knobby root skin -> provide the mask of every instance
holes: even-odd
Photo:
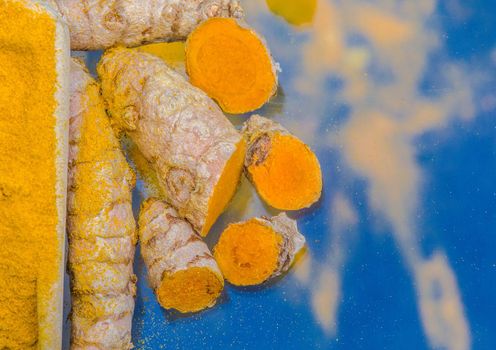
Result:
[[[136,277],[133,273],[133,262],[137,233],[131,205],[131,192],[134,185],[134,176],[121,151],[105,111],[98,83],[93,80],[81,62],[73,60],[71,67],[71,96],[69,128],[70,133],[69,154],[69,171],[68,218],[69,252],[68,261],[71,278],[72,306],[71,318],[72,322],[71,349],[132,349],[131,330],[134,302]]]
[[[297,229],[296,221],[289,218],[284,212],[274,217],[270,218],[263,217],[229,225],[221,235],[219,241],[214,249],[214,256],[224,276],[231,284],[239,286],[248,286],[261,284],[284,273],[289,269],[297,254],[305,246],[305,238]]]
[[[52,0],[69,25],[71,40],[71,49],[76,50],[93,50],[106,49],[118,45],[130,47],[157,41],[174,41],[185,40],[188,35],[200,22],[212,17],[232,17],[239,18],[243,16],[243,12],[238,0],[99,0]]]
[[[228,113],[237,114],[249,112],[259,108],[264,104],[277,92],[277,66],[273,61],[270,53],[262,38],[252,30],[239,24],[236,19],[228,18],[211,18],[199,25],[188,38],[186,45],[186,69],[192,84],[200,88],[217,101],[223,110]]]
[[[115,48],[106,52],[99,64],[97,69],[102,82],[102,90],[112,122],[114,127],[126,133],[136,145],[155,171],[166,201],[176,208],[180,216],[186,218],[201,235],[205,236],[212,225],[225,208],[236,190],[242,170],[245,151],[245,141],[215,103],[204,93],[191,85],[159,58],[150,54],[123,48]]]
[[[275,208],[282,210],[297,210],[309,207],[320,199],[322,188],[322,176],[319,161],[310,148],[279,124],[266,118],[254,114],[245,124],[242,131],[248,146],[245,161],[245,173],[265,202]]]
[[[150,284],[157,296],[159,302],[165,309],[175,309],[183,313],[199,311],[214,305],[221,293],[224,285],[223,278],[217,264],[206,245],[188,222],[178,216],[177,211],[163,201],[154,198],[150,198],[143,202],[139,218],[139,237],[141,245],[141,253],[148,269],[148,276]]]

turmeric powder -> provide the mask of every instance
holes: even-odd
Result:
[[[215,17],[242,17],[243,12],[238,0],[101,0],[97,1],[81,0],[53,0],[56,4],[69,25],[71,36],[71,45],[73,50],[92,50],[105,49],[119,45],[132,47],[147,43],[159,41],[175,41],[184,40],[197,24],[208,18]]]
[[[68,220],[69,250],[68,264],[71,277],[72,305],[71,316],[72,324],[71,349],[131,349],[131,325],[133,315],[136,277],[133,273],[133,265],[135,246],[137,239],[135,223],[131,203],[131,192],[134,185],[134,176],[123,155],[105,112],[99,86],[91,77],[82,63],[74,60],[71,66],[71,101],[70,126]]]
[[[249,112],[259,108],[275,94],[277,89],[277,76],[276,67],[266,46],[262,40],[253,30],[241,26],[234,18],[213,18],[207,20],[198,26],[189,36],[186,43],[186,68],[191,83],[204,91],[212,98],[217,101],[225,112],[236,114]]]
[[[297,210],[308,207],[317,201],[320,197],[322,189],[322,178],[321,169],[317,158],[310,148],[279,124],[261,116],[254,115],[244,124],[243,133],[248,145],[245,161],[245,172],[259,194],[266,203],[275,208],[282,210]]]
[[[102,89],[113,125],[128,135],[155,170],[166,200],[176,208],[180,216],[187,219],[200,234],[205,236],[233,196],[239,182],[245,153],[245,143],[241,136],[215,103],[202,91],[192,86],[181,76],[156,56],[123,48],[116,48],[107,51],[99,62],[97,70],[102,82]]]
[[[68,72],[69,48],[67,29],[54,12],[42,3],[20,0],[0,0],[0,243],[0,305],[0,349],[56,349],[61,347],[63,269],[63,251],[64,247],[67,159]]]
[[[177,211],[162,201],[150,197],[142,205],[139,220],[139,237],[141,245],[141,252],[148,269],[149,281],[157,296],[159,303],[167,310],[172,308],[184,313],[198,311],[214,305],[224,286],[224,281],[221,273],[207,246],[201,239],[186,220],[179,217]]]
[[[271,218],[254,218],[244,222],[229,225],[221,235],[219,241],[214,249],[214,256],[225,278],[234,285],[242,286],[257,285],[282,274],[288,270],[293,262],[295,257],[305,244],[305,238],[298,231],[295,221],[283,213]]]

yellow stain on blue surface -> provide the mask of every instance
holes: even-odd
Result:
[[[185,42],[174,42],[168,43],[164,42],[162,43],[155,43],[141,46],[136,49],[141,52],[145,52],[156,55],[162,59],[167,63],[173,67],[177,67],[185,63]]]
[[[312,23],[316,11],[317,5],[317,0],[265,0],[271,12],[277,15],[282,17],[289,23],[297,26]]]

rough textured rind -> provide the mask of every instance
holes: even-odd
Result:
[[[252,115],[245,123],[242,129],[242,133],[246,139],[248,147],[245,159],[245,168],[247,168],[254,163],[256,158],[257,164],[264,161],[270,149],[270,134],[279,133],[283,135],[291,135],[288,130],[278,123],[258,115]]]
[[[69,251],[68,261],[71,277],[71,287],[73,304],[71,314],[72,326],[71,349],[131,349],[131,331],[136,279],[132,268],[135,246],[137,240],[135,223],[131,206],[131,191],[134,184],[134,175],[125,160],[105,112],[98,85],[90,76],[81,63],[74,60],[71,67],[72,88],[71,86],[70,126],[68,217]]]
[[[280,249],[277,267],[269,278],[270,279],[279,276],[288,270],[293,262],[297,253],[305,246],[305,238],[298,230],[296,221],[288,217],[284,212],[271,218],[262,217],[254,219],[265,225],[270,227],[283,238],[280,245]]]
[[[210,17],[242,17],[243,12],[238,0],[54,0],[57,4],[59,10],[69,24],[71,36],[71,46],[73,50],[90,50],[105,49],[117,45],[121,45],[130,47],[150,42],[184,40],[197,24]]]
[[[193,229],[190,224],[179,216],[176,210],[164,202],[154,198],[149,198],[142,204],[139,220],[139,236],[141,247],[141,253],[148,269],[148,276],[151,287],[156,291],[161,285],[164,276],[173,274],[179,271],[196,267],[207,268],[215,274],[223,286],[223,278],[220,270],[208,247]],[[211,306],[216,302],[213,300],[212,304],[207,306]]]
[[[160,59],[149,54],[121,48],[117,48],[106,52],[97,68],[102,82],[102,91],[114,126],[126,132],[155,170],[167,201],[176,208],[180,216],[186,218],[199,233],[206,234],[209,229],[204,227],[207,217],[210,199],[228,162],[243,141],[240,135],[214,102],[200,90],[192,86]]]

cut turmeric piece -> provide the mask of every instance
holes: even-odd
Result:
[[[244,222],[229,225],[224,231],[214,249],[214,255],[225,278],[232,284],[240,286],[258,285],[287,271],[293,262],[296,255],[305,245],[305,238],[298,231],[295,221],[283,213],[271,218],[253,218]]]
[[[98,66],[98,72],[102,82],[102,90],[114,126],[127,134],[150,164],[156,173],[165,200],[175,208],[181,217],[186,218],[201,235],[206,236],[212,225],[225,208],[235,193],[241,175],[246,146],[245,141],[215,103],[202,91],[194,87],[159,58],[151,54],[123,48],[116,48],[106,52]]]
[[[192,84],[200,88],[216,101],[226,113],[245,113],[259,108],[264,104],[277,92],[277,79],[276,66],[272,60],[270,53],[263,41],[253,30],[241,26],[234,18],[212,18],[199,25],[189,36],[186,45],[186,69]]]
[[[178,212],[164,202],[154,198],[150,198],[143,202],[139,218],[139,237],[141,245],[141,253],[147,266],[149,281],[162,307],[169,309],[175,309],[183,313],[200,311],[215,304],[222,291],[224,284],[222,275],[206,244],[200,238],[187,221],[179,217]]]
[[[254,115],[244,124],[243,133],[248,145],[248,149],[245,160],[245,171],[249,179],[253,184],[264,201],[272,207],[282,210],[299,210],[310,206],[320,198],[322,187],[322,175],[318,159],[309,147],[300,140],[291,134],[279,124],[261,116]]]

